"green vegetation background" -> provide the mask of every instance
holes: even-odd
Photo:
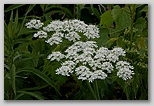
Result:
[[[45,43],[42,39],[33,38],[33,35],[36,30],[30,30],[25,27],[25,23],[34,18],[39,19],[46,24],[53,20],[78,19],[85,22],[87,24],[92,24],[97,25],[100,29],[100,38],[95,40],[98,42],[98,46],[102,46],[110,48],[117,46],[121,47],[127,52],[127,56],[123,59],[131,63],[134,67],[135,74],[131,80],[127,81],[123,81],[123,80],[113,76],[104,80],[98,80],[97,83],[98,91],[96,92],[99,96],[101,100],[148,100],[148,5],[146,4],[80,4],[5,4],[4,7],[4,100],[92,100],[94,99],[88,88],[87,90],[87,83],[83,81],[79,80],[74,76],[66,77],[55,74],[55,70],[59,65],[55,62],[51,62],[46,59],[47,55],[53,51],[55,47],[51,47]],[[65,48],[62,44],[58,50]],[[92,83],[91,85],[94,90],[96,86]]]

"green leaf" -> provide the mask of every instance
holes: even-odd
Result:
[[[20,7],[26,5],[24,4],[14,4],[8,7],[8,8],[3,11],[6,12],[7,12]]]
[[[17,8],[16,13],[14,24],[13,29],[15,31],[19,31],[17,30],[18,22],[18,10]]]
[[[10,71],[12,72],[10,72],[11,74],[11,80],[10,78],[11,82],[12,88],[14,92],[15,96],[16,94],[16,85],[15,81],[16,77],[16,68],[14,64],[13,63]]]
[[[107,43],[112,44],[119,38],[110,38],[107,42]]]
[[[12,10],[10,18],[10,22],[8,24],[8,29],[7,27],[8,31],[8,34],[10,39],[13,39],[13,12]]]
[[[148,18],[148,6],[146,6],[139,12],[146,12],[146,18]]]
[[[108,37],[109,31],[109,29],[105,28],[100,28],[100,34],[99,32],[100,38],[96,41],[98,42],[98,46],[104,46],[107,42],[109,39],[109,35]]]
[[[135,23],[135,28],[139,29],[140,30],[144,29],[145,27],[146,29],[146,23],[147,23],[145,19],[141,17],[142,18],[138,18]]]
[[[48,86],[50,85],[48,84],[46,84],[46,85],[34,87],[32,88],[27,88],[19,89],[22,91],[30,91],[35,90],[39,90]]]
[[[136,73],[136,74],[132,82],[132,89],[134,93],[135,98],[134,96],[135,100],[136,99],[138,90],[140,86],[140,80],[139,82],[140,78],[138,77],[141,77],[139,73]]]
[[[111,15],[111,10],[105,12],[101,15],[100,24],[100,25],[104,25],[104,26],[109,28],[112,24],[113,22],[112,13]]]
[[[75,12],[77,13],[75,13],[77,17],[77,19],[80,19],[81,17],[81,10],[84,8],[85,4],[76,4],[76,11]]]
[[[115,6],[114,7],[112,11],[112,15],[115,21],[116,25],[116,29],[120,30],[124,30],[123,29],[130,26],[131,24],[131,20],[130,15],[128,9],[129,8],[124,7],[126,8],[121,8],[121,7],[117,5]]]
[[[14,100],[17,100],[25,94],[23,93],[21,93],[17,95],[14,97]]]
[[[95,8],[94,9],[93,4],[90,4],[92,12],[92,14],[93,12],[95,16],[99,19],[100,19],[100,15],[99,11]]]
[[[145,38],[141,37],[139,38],[137,38],[136,43],[137,43],[137,47],[140,49],[144,49],[145,47]]]
[[[49,12],[44,15],[48,15],[50,13],[54,13],[52,12],[56,13],[60,13],[64,14],[64,13],[69,17],[73,17],[73,15],[71,11],[67,8],[63,7],[59,5],[51,5],[47,8],[49,9],[46,9],[46,11],[52,9],[53,8],[57,8],[56,10],[55,10]],[[61,9],[59,10],[58,11],[57,9]]]
[[[122,37],[118,37],[116,44],[117,42],[117,46],[124,48],[126,48],[126,43],[124,41],[124,36],[120,36]]]
[[[16,100],[17,99],[20,97],[23,96],[22,94],[26,95],[24,94],[26,94],[34,97],[39,100],[44,100],[44,97],[38,93],[34,92],[30,92],[22,91],[17,91],[17,93],[21,93],[20,96],[18,96],[18,98],[16,96]]]
[[[26,18],[28,13],[33,9],[36,4],[31,4],[28,9],[22,22],[21,26],[17,35],[17,37],[20,35],[22,34],[20,34],[22,30],[25,23]]]
[[[54,82],[47,76],[39,70],[29,67],[27,67],[20,69],[21,70],[17,73],[24,72],[30,72],[36,75],[42,79],[47,83],[53,87],[53,89],[54,87],[56,91],[60,94],[56,86],[55,87],[55,82]]]
[[[4,80],[4,93],[9,91],[10,86],[9,79],[10,78],[5,77]]]

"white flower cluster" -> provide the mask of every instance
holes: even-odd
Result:
[[[91,71],[90,70],[88,67],[84,66],[80,66],[75,69],[76,75],[79,75],[78,79],[86,80],[90,80],[88,81],[91,82],[95,79],[105,79],[107,77],[107,73],[106,75],[102,70],[97,70],[93,72]]]
[[[48,60],[49,58],[52,62],[54,60],[59,61],[64,58],[65,58],[65,55],[59,52],[52,52],[52,54],[49,54],[47,58]]]
[[[133,69],[133,65],[132,67],[128,62],[123,61],[119,61],[119,56],[125,56],[125,52],[126,53],[122,48],[115,48],[111,50],[107,49],[109,48],[102,47],[98,49],[98,46],[97,46],[95,41],[89,41],[85,42],[80,41],[76,42],[65,50],[66,55],[64,57],[70,61],[72,62],[67,62],[67,66],[66,64],[62,64],[62,66],[56,70],[56,74],[60,74],[66,76],[70,76],[74,71],[78,78],[78,79],[87,80],[90,82],[91,82],[95,79],[104,79],[107,77],[107,73],[112,73],[113,70],[114,72],[114,68],[118,70],[117,75],[118,77],[123,79],[124,80],[131,79],[134,74],[133,71],[130,70]],[[115,66],[115,68],[113,64],[117,64]],[[54,59],[57,58],[56,56]]]
[[[33,35],[35,36],[33,37],[38,37],[39,35],[39,38],[47,38],[47,33],[43,31],[39,31]]]
[[[63,21],[57,20],[50,22],[51,23],[44,27],[43,28],[42,30],[46,32],[46,34],[45,35],[41,32],[41,35],[43,35],[45,36],[40,36],[39,37],[40,33],[40,32],[36,33],[35,35],[34,33],[34,37],[44,38],[48,38],[48,40],[46,40],[46,43],[49,43],[51,45],[55,44],[59,44],[64,40],[62,40],[63,38],[68,40],[69,41],[75,42],[80,40],[81,36],[81,35],[85,35],[87,38],[88,39],[92,39],[101,37],[99,35],[99,29],[94,25],[88,25],[86,24],[82,21],[74,19],[75,20],[65,20]],[[42,27],[42,25],[44,25],[40,20],[36,20],[34,19],[30,21],[31,22],[26,23],[27,28],[33,28],[38,29]],[[47,33],[49,33],[50,32],[54,33],[52,35],[47,37]],[[59,35],[63,35],[64,36],[59,36]]]
[[[117,75],[118,77],[123,79],[124,80],[131,79],[133,74],[135,73],[131,70],[135,69],[128,62],[124,61],[120,61],[120,56],[125,56],[126,52],[121,48],[120,47],[114,48],[111,50],[107,49],[109,48],[102,47],[98,48],[97,43],[98,42],[92,41],[85,41],[87,42],[80,41],[81,37],[81,34],[83,37],[83,35],[87,37],[87,40],[97,38],[99,38],[99,29],[94,25],[88,25],[86,24],[82,21],[74,19],[75,20],[70,20],[60,21],[58,20],[50,22],[51,23],[44,27],[43,26],[43,30],[39,30],[38,32],[34,34],[34,37],[44,38],[48,38],[45,42],[50,44],[51,45],[55,44],[59,44],[64,41],[62,40],[64,39],[74,43],[65,50],[63,55],[60,51],[54,52],[51,53],[53,54],[49,54],[47,58],[48,59],[52,61],[59,61],[64,58],[65,62],[60,65],[62,66],[56,69],[56,74],[66,76],[70,76],[73,72],[79,78],[77,79],[85,80],[89,80],[87,81],[92,82],[96,79],[104,79],[111,73],[115,70],[118,70]],[[39,29],[44,24],[37,20],[32,20],[26,24],[27,28],[34,28]],[[48,33],[52,34],[50,37]]]
[[[71,73],[73,73],[73,69],[75,68],[75,63],[72,61],[64,61],[66,62],[62,63],[62,66],[56,70],[56,74],[60,75],[58,74],[60,74],[64,76],[70,76]]]
[[[134,67],[129,65],[131,64],[125,61],[120,61],[116,63],[116,69],[120,71],[117,72],[117,75],[118,77],[123,79],[124,80],[130,79],[133,77],[130,75],[134,75],[134,71],[130,70],[133,69],[134,69]]]
[[[56,44],[60,44],[62,41],[62,37],[65,35],[63,33],[57,32],[53,34],[52,37],[51,37],[47,40],[45,42],[50,44],[51,45]]]
[[[37,29],[41,28],[44,24],[39,20],[33,19],[31,21],[25,24],[26,27],[30,29],[34,28]]]

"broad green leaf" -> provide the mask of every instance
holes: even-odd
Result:
[[[112,13],[111,15],[111,10],[105,12],[101,15],[100,24],[101,25],[102,25],[109,28],[112,24],[113,22]]]
[[[54,83],[49,77],[44,74],[39,70],[29,67],[27,67],[20,69],[21,70],[17,73],[24,72],[30,72],[36,75],[42,79],[47,83],[53,87],[53,89],[54,87],[56,91],[60,94],[58,90],[55,85],[55,81]]]
[[[137,37],[136,44],[137,42],[137,47],[140,49],[144,49],[145,47],[145,39],[142,37],[138,38]]]
[[[21,93],[19,97],[18,98],[22,96],[21,94],[25,94],[24,95],[26,94],[34,97],[39,100],[44,100],[44,98],[41,94],[34,92],[21,91],[17,91],[17,93]],[[16,99],[17,99],[17,98],[16,97]]]
[[[7,12],[20,7],[26,5],[24,4],[14,4],[8,7],[8,8],[3,11],[6,12]]]
[[[130,26],[131,24],[131,20],[130,15],[128,11],[128,8],[124,7],[126,8],[121,8],[121,7],[117,5],[115,6],[114,7],[112,11],[112,15],[115,21],[116,25],[116,29],[120,30],[124,30],[123,29]]]
[[[140,29],[138,30],[142,30],[147,27],[146,26],[147,23],[145,19],[141,17],[142,18],[138,18],[135,23],[135,28]]]
[[[100,38],[96,41],[98,42],[98,46],[104,46],[107,42],[109,39],[109,35],[108,37],[109,31],[107,28],[100,28],[100,33],[99,31]]]
[[[10,78],[11,82],[12,88],[14,92],[15,96],[16,94],[16,82],[15,84],[16,77],[16,68],[14,64],[12,64],[11,68],[10,72],[11,70],[10,74],[11,72],[11,80]]]

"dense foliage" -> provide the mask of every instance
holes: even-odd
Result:
[[[148,4],[123,4],[118,5],[112,4],[5,4],[4,7],[4,99],[7,100],[91,100],[95,99],[100,100],[148,100]],[[115,72],[104,80],[97,79],[92,82],[94,83],[88,83],[90,82],[80,80],[73,74],[67,77],[61,75],[57,75],[55,71],[60,65],[55,61],[51,61],[47,59],[48,55],[55,51],[64,51],[71,43],[65,40],[62,44],[56,45],[50,45],[44,42],[44,40],[33,36],[39,30],[35,29],[27,29],[25,24],[32,19],[37,19],[42,21],[46,25],[55,20],[59,20],[62,21],[72,19],[76,19],[80,20],[89,25],[96,25],[99,29],[99,34],[100,38],[93,39],[97,43],[98,47],[105,47],[111,50],[115,47],[119,47],[123,48],[126,52],[126,56],[120,58],[128,62],[134,67],[133,71],[135,73],[131,79],[125,81],[117,77]]]

